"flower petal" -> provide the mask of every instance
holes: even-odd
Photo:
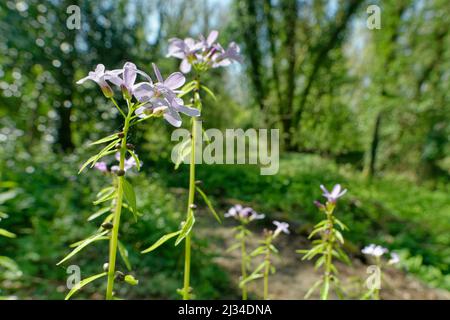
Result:
[[[164,85],[168,88],[172,90],[176,89],[182,86],[185,82],[185,78],[183,74],[179,72],[174,72],[176,73],[172,73],[164,82]]]
[[[177,112],[171,108],[169,108],[166,113],[164,113],[163,117],[172,125],[176,127],[180,127],[182,123],[182,120],[178,113],[179,112]]]
[[[181,72],[185,73],[185,74],[190,72],[192,67],[188,60],[188,59],[184,58],[186,59],[183,59],[180,65],[180,68]]]
[[[155,74],[157,78],[158,82],[163,83],[164,81],[164,79],[163,79],[161,74],[160,71],[156,65],[157,64],[152,63],[152,64],[154,71]]]

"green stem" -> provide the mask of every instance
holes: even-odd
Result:
[[[333,239],[332,240],[333,234],[333,223],[332,213],[328,213],[330,214],[327,214],[328,222],[328,228],[327,247],[326,252],[325,271],[324,284],[324,288],[326,288],[325,292],[323,292],[322,296],[322,300],[326,300],[328,299],[329,289],[331,274],[332,259]]]
[[[241,268],[242,280],[245,280],[247,277],[247,260],[246,243],[246,239],[245,230],[244,228],[242,232],[241,243]],[[247,292],[247,288],[246,284],[243,284],[242,289],[242,300],[247,300],[247,296],[248,296]]]
[[[373,299],[376,300],[380,300],[380,289],[376,288],[375,288],[373,292]],[[376,264],[378,268],[380,271],[380,283],[382,280],[381,265],[381,261],[380,257],[376,257]],[[381,286],[381,283],[380,284]]]
[[[265,263],[266,263],[265,267],[264,276],[264,285],[263,298],[264,300],[268,300],[269,286],[269,281],[270,263],[270,250],[269,246],[267,246],[267,250],[265,258]]]
[[[192,205],[194,204],[195,196],[195,171],[196,149],[196,143],[197,121],[194,119],[192,119],[191,136],[191,149],[190,166],[189,187],[189,191],[187,213],[186,221],[193,213]],[[185,252],[184,277],[183,296],[183,300],[189,300],[191,288],[190,287],[190,275],[191,253],[191,230],[185,239]],[[194,92],[194,105],[198,105],[201,104],[199,93],[200,84],[198,80],[196,80],[196,88]]]
[[[123,192],[124,176],[118,176],[117,191],[116,206],[113,219],[113,227],[110,238],[109,253],[109,261],[107,283],[106,300],[113,300],[113,292],[115,272],[115,268],[117,252],[118,242],[118,237],[120,222],[123,198]],[[125,122],[123,130],[124,137],[122,138],[120,150],[120,155],[119,166],[120,170],[124,170],[125,157],[127,148],[126,147],[127,134],[129,128],[130,118],[132,114],[132,109],[128,102],[128,114],[125,118]]]

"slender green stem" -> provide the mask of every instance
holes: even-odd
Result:
[[[192,118],[191,137],[190,171],[189,182],[189,191],[188,200],[187,215],[186,219],[188,219],[193,213],[192,205],[194,204],[195,196],[195,171],[196,149],[196,143],[197,121]],[[190,284],[190,275],[191,253],[191,230],[185,239],[185,252],[184,277],[183,296],[183,300],[189,300],[191,291]],[[201,103],[199,92],[200,84],[198,80],[196,80],[196,88],[194,92],[194,105],[200,105]]]
[[[123,192],[124,176],[119,176],[118,178],[117,189],[116,206],[113,219],[113,227],[110,238],[109,251],[109,261],[107,283],[106,300],[113,300],[113,292],[115,272],[116,256],[117,256],[118,238],[121,214],[123,198]],[[124,171],[125,156],[127,151],[126,144],[128,130],[129,128],[130,118],[132,114],[132,109],[128,102],[128,114],[125,118],[125,122],[123,130],[124,137],[122,139],[121,144],[120,151],[119,169]]]
[[[328,230],[327,240],[326,257],[325,266],[324,285],[325,291],[322,296],[322,300],[327,300],[328,298],[330,281],[331,277],[332,269],[332,261],[333,239],[333,223],[332,212],[328,214],[327,213],[328,223],[328,227],[327,232]]]
[[[242,280],[245,280],[247,277],[247,257],[246,246],[246,242],[245,227],[242,232],[241,243],[241,268]],[[246,284],[242,284],[242,300],[247,300],[248,295],[247,292],[247,288]]]
[[[265,261],[264,280],[264,285],[263,298],[264,300],[268,300],[269,286],[269,275],[271,262],[270,261],[270,252],[271,252],[269,247],[270,243],[268,243],[267,248],[266,256],[265,257]]]
[[[111,99],[113,103],[118,110],[125,119],[126,117],[126,116],[122,109],[120,108],[114,98],[115,97],[111,97]]]
[[[375,288],[373,292],[373,299],[376,300],[380,300],[380,290],[381,289]],[[381,265],[381,261],[380,257],[377,256],[376,259],[376,264],[378,268],[380,271],[380,283],[382,280]],[[380,284],[381,286],[381,283]]]

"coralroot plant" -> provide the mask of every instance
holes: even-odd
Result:
[[[399,263],[400,259],[397,253],[393,252],[390,254],[390,258],[387,263],[382,260],[383,255],[387,254],[389,251],[388,249],[378,245],[372,244],[363,248],[361,252],[367,256],[375,262],[375,270],[371,270],[374,272],[375,278],[369,279],[367,280],[375,280],[370,283],[371,284],[367,283],[368,291],[363,295],[362,299],[365,300],[369,299],[378,300],[380,299],[380,294],[381,284],[383,280],[382,268],[387,265],[393,265]]]
[[[277,248],[273,245],[273,241],[283,232],[284,233],[289,234],[289,224],[285,222],[274,221],[276,228],[274,231],[265,229],[264,232],[264,240],[260,241],[261,245],[256,248],[250,255],[251,258],[262,255],[264,259],[255,269],[249,276],[241,281],[240,286],[243,286],[247,283],[256,279],[263,278],[263,299],[268,301],[269,297],[269,275],[275,273],[276,269],[273,265],[272,260],[272,254],[277,254],[278,252]]]
[[[167,56],[181,59],[180,70],[184,73],[194,72],[193,80],[184,86],[184,95],[192,91],[192,100],[193,106],[196,110],[201,111],[203,106],[201,98],[201,90],[208,94],[214,99],[216,99],[212,91],[201,82],[202,75],[212,68],[224,67],[229,65],[234,61],[241,61],[239,46],[232,41],[226,50],[216,41],[218,37],[218,31],[212,30],[206,39],[202,34],[197,40],[191,38],[181,39],[175,38],[169,39],[169,48]],[[189,300],[192,292],[190,284],[191,238],[191,231],[195,221],[194,211],[196,207],[195,202],[195,195],[197,191],[200,194],[216,218],[220,221],[204,192],[196,186],[195,173],[196,149],[198,130],[198,122],[193,119],[191,126],[191,135],[190,144],[187,144],[179,150],[179,158],[178,162],[184,161],[184,157],[190,156],[189,165],[190,165],[189,188],[186,219],[183,226],[183,230],[178,235],[177,244],[184,239],[185,241],[185,255],[184,278],[183,289],[179,290],[184,300]]]
[[[184,85],[185,79],[182,73],[178,72],[173,73],[164,80],[157,66],[153,64],[153,67],[157,82],[153,82],[150,76],[137,68],[135,64],[127,61],[122,69],[108,70],[101,64],[97,65],[96,69],[87,76],[76,83],[81,84],[88,80],[92,80],[98,84],[106,98],[110,99],[115,108],[117,108],[123,120],[121,132],[116,132],[90,144],[94,145],[107,144],[98,153],[87,160],[82,166],[79,173],[89,166],[109,174],[113,177],[112,185],[100,191],[94,204],[110,203],[87,219],[92,220],[104,214],[109,213],[96,233],[86,239],[73,244],[74,250],[58,263],[58,265],[70,259],[87,246],[99,240],[109,240],[109,256],[108,261],[104,266],[105,272],[94,275],[75,285],[66,297],[68,299],[83,286],[99,278],[106,277],[107,281],[106,300],[116,298],[113,291],[115,279],[124,280],[130,284],[136,285],[137,281],[133,276],[116,270],[116,258],[118,249],[126,265],[130,269],[125,248],[119,241],[119,235],[122,207],[133,213],[136,220],[138,215],[134,190],[130,180],[125,177],[133,167],[140,169],[141,163],[134,150],[135,148],[128,140],[130,130],[139,123],[149,119],[162,117],[175,126],[181,126],[180,112],[190,115],[199,115],[198,110],[185,106],[182,99],[177,96],[177,89]],[[114,97],[114,91],[110,85],[116,85],[121,91],[125,105],[120,107]],[[115,155],[117,163],[110,168],[100,159],[107,159],[110,155]],[[138,74],[144,81],[136,83]]]
[[[348,229],[340,220],[335,217],[334,212],[337,200],[345,194],[347,190],[342,190],[340,185],[338,184],[333,187],[332,192],[330,192],[322,185],[320,186],[323,192],[323,195],[327,200],[325,204],[315,201],[316,206],[326,215],[325,219],[316,224],[313,229],[308,238],[310,239],[320,234],[320,238],[312,241],[313,247],[308,250],[297,250],[298,253],[304,254],[302,260],[310,260],[319,256],[315,263],[315,269],[323,268],[323,275],[319,280],[314,283],[305,296],[307,298],[318,288],[321,286],[321,299],[326,300],[329,298],[330,287],[334,287],[335,293],[342,298],[342,293],[340,289],[339,280],[337,277],[337,269],[333,262],[333,257],[346,263],[350,264],[350,260],[341,248],[344,243],[344,238],[341,232]],[[340,232],[337,227],[341,230]]]
[[[234,218],[241,224],[233,229],[236,235],[235,234],[236,243],[231,246],[227,251],[227,253],[240,248],[241,256],[241,275],[240,286],[242,290],[242,299],[247,300],[248,296],[246,283],[248,282],[248,270],[250,266],[250,257],[247,252],[247,238],[253,234],[247,227],[250,222],[264,218],[264,214],[259,214],[250,207],[244,207],[238,204],[229,209],[229,211],[223,216]]]

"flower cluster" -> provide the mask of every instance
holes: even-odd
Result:
[[[232,217],[238,220],[243,221],[250,222],[250,221],[263,219],[266,216],[263,214],[258,214],[256,211],[249,207],[243,207],[242,205],[238,204],[230,208],[228,212],[223,216],[228,217]]]
[[[94,71],[89,72],[88,76],[76,82],[81,84],[88,80],[92,80],[98,84],[104,94],[108,98],[113,98],[114,92],[109,84],[113,84],[119,87],[124,97],[127,101],[131,101],[132,97],[134,96],[139,106],[135,111],[136,116],[140,118],[145,118],[152,115],[161,115],[172,125],[176,127],[181,126],[182,121],[179,114],[180,112],[190,116],[200,116],[200,111],[194,108],[185,106],[183,100],[176,95],[181,92],[178,90],[185,82],[185,78],[183,74],[179,72],[175,72],[170,75],[164,80],[157,66],[153,63],[153,68],[157,81],[155,84],[148,74],[138,69],[134,63],[126,62],[122,69],[106,70],[104,64],[99,64]],[[136,83],[137,75],[141,75],[146,81]]]
[[[169,47],[167,57],[173,57],[183,60],[181,61],[180,70],[184,73],[189,73],[193,67],[198,70],[205,70],[209,68],[216,68],[230,65],[234,61],[241,62],[242,58],[240,55],[240,47],[234,42],[230,43],[227,49],[225,49],[216,41],[218,37],[218,31],[214,30],[205,38],[202,34],[198,40],[191,38],[182,39],[176,38],[169,39]]]
[[[379,258],[385,254],[389,252],[389,250],[388,249],[381,246],[380,245],[370,244],[362,249],[361,251],[363,254],[377,258]],[[389,259],[388,264],[396,264],[401,261],[400,260],[398,253],[392,252],[390,256],[390,261]]]

